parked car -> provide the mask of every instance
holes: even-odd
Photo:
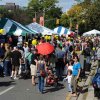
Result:
[[[97,72],[93,78],[92,83],[92,84],[94,88],[94,96],[100,98],[100,67],[99,69],[98,67]]]

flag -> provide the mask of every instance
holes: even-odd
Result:
[[[44,26],[44,17],[42,15],[40,18],[40,25]]]
[[[79,26],[77,23],[76,26],[77,31]]]

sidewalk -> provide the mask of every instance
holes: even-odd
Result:
[[[91,85],[90,87],[89,85],[88,92],[86,100],[99,100],[95,97],[94,96],[94,89]]]
[[[94,90],[91,84],[91,80],[92,80],[94,74],[95,74],[97,67],[92,67],[91,71],[83,87],[82,92],[79,96],[77,100],[96,100],[98,99],[94,97]]]

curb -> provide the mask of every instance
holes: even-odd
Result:
[[[87,98],[89,94],[88,90],[89,90],[89,87],[91,83],[91,80],[96,71],[96,70],[97,67],[93,67],[93,69],[91,69],[91,71],[85,83],[84,83],[82,91],[85,91],[83,93],[80,93],[79,97],[76,100],[90,100],[90,98],[89,99]],[[95,98],[93,97],[93,98]],[[93,95],[94,96],[94,95]]]

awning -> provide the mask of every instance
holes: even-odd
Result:
[[[66,28],[62,26],[60,26],[56,28],[55,27],[54,32],[58,33],[59,36],[60,34],[60,36],[64,34],[67,34],[69,30],[69,29]]]
[[[99,31],[95,29],[92,30],[84,33],[83,32],[83,36],[89,36],[94,35],[92,36],[100,35],[100,31]]]
[[[12,35],[21,35],[25,36],[27,34],[36,34],[36,31],[31,30],[25,27],[19,23],[10,19],[6,18],[1,18],[0,21],[0,29],[4,29],[5,30],[5,34]]]
[[[51,35],[55,33],[54,31],[50,29],[40,25],[41,24],[39,24],[35,22],[33,23],[32,23],[26,26],[29,28],[29,29],[37,31],[38,33],[42,33],[42,35]]]

